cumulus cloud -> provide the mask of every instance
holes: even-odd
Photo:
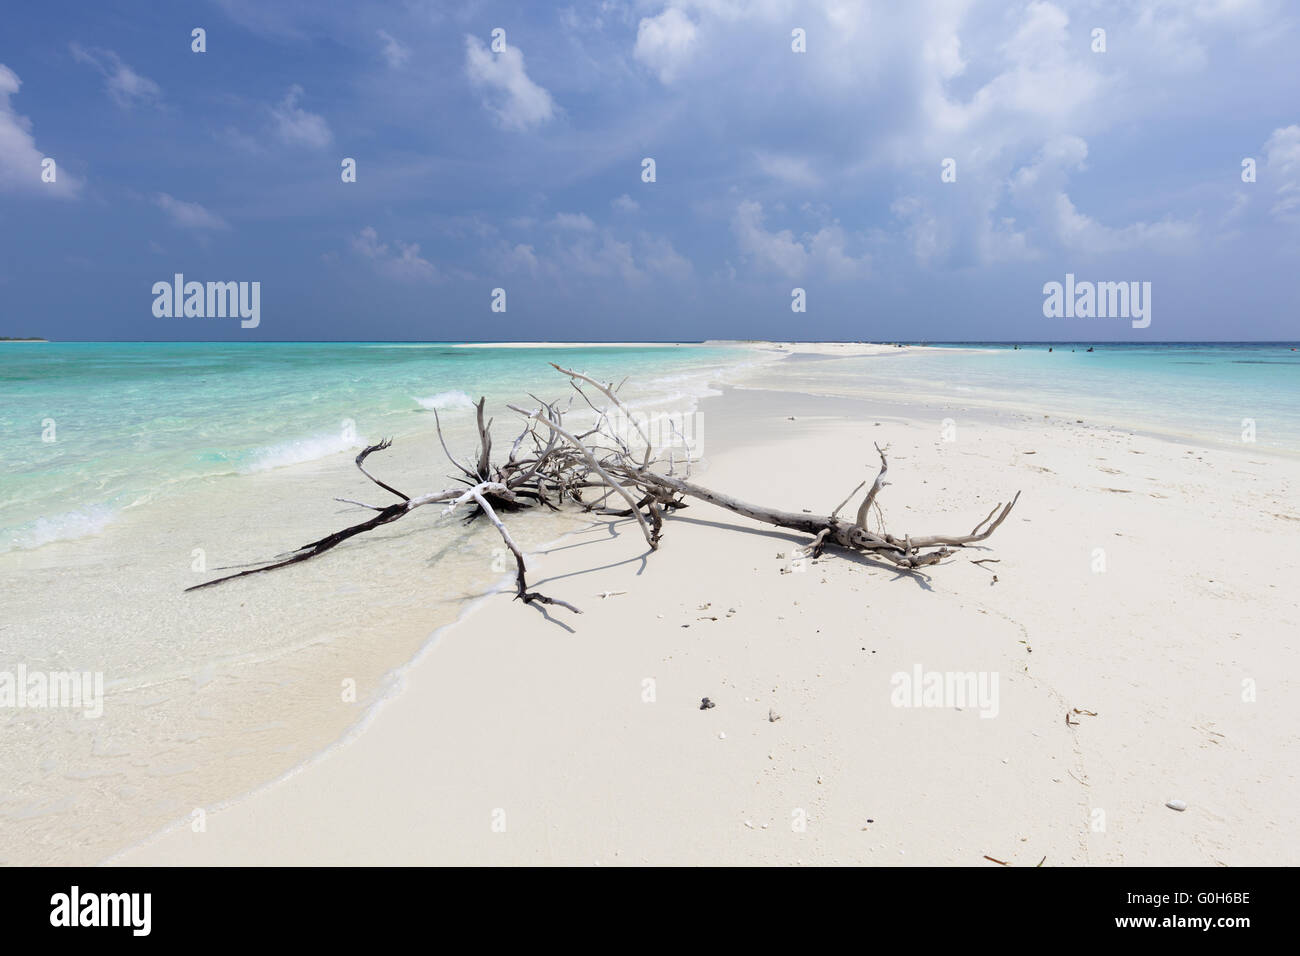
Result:
[[[742,251],[754,257],[759,265],[773,268],[786,277],[799,277],[806,271],[808,252],[789,229],[769,233],[763,227],[763,213],[761,204],[753,201],[744,201],[739,204],[732,220],[732,227]]]
[[[166,213],[176,225],[186,229],[203,230],[224,230],[230,228],[225,220],[220,216],[209,211],[199,203],[179,200],[166,193],[160,193],[154,197],[154,203]]]
[[[1011,196],[1017,204],[1038,214],[1040,221],[1063,247],[1088,254],[1099,254],[1138,248],[1171,247],[1192,239],[1196,233],[1195,226],[1189,222],[1170,219],[1152,223],[1138,222],[1122,227],[1107,226],[1079,210],[1066,191],[1065,186],[1069,173],[1086,169],[1087,143],[1078,136],[1060,136],[1047,141],[1034,162],[1016,171],[1011,180]]]
[[[410,49],[404,45],[384,30],[380,29],[376,31],[378,36],[384,43],[382,54],[390,68],[397,69],[403,67],[410,57]]]
[[[588,235],[580,235],[572,241],[558,244],[553,249],[549,257],[548,265],[552,272],[564,276],[578,276],[595,278],[618,277],[630,282],[640,281],[645,276],[636,263],[631,244],[617,239],[609,231]]]
[[[275,135],[285,144],[321,149],[329,146],[333,139],[329,125],[323,117],[303,109],[298,104],[304,93],[303,88],[296,84],[289,88],[284,98],[276,105],[270,108]]]
[[[379,273],[391,278],[404,281],[437,282],[442,277],[434,264],[421,257],[419,245],[395,240],[391,244],[381,241],[376,230],[368,225],[350,242],[355,253],[371,262]]]
[[[638,211],[641,206],[626,193],[625,193],[611,201],[611,206],[618,211],[630,213]]]
[[[753,258],[756,265],[774,270],[787,278],[799,278],[815,270],[833,279],[844,280],[867,277],[870,271],[869,256],[855,258],[847,253],[848,237],[837,223],[827,224],[816,232],[797,237],[791,230],[769,231],[764,228],[764,216],[762,204],[747,199],[739,204],[732,219],[732,229],[741,251]]]
[[[638,236],[638,250],[647,270],[671,280],[680,281],[689,278],[694,272],[691,262],[677,252],[671,241],[666,237],[643,233]]]
[[[101,49],[86,49],[73,42],[69,47],[76,62],[91,65],[106,78],[106,91],[115,104],[125,109],[140,105],[158,106],[161,101],[161,89],[155,82],[139,74],[121,60],[114,51]]]
[[[498,244],[497,255],[497,265],[508,272],[524,271],[533,276],[537,276],[542,269],[534,246],[522,243],[512,244],[503,240]]]
[[[561,213],[547,223],[555,229],[545,248],[539,251],[534,245],[501,240],[493,248],[493,267],[512,272],[525,272],[533,276],[543,275],[562,280],[578,278],[597,279],[618,278],[630,283],[641,283],[653,275],[674,281],[689,277],[693,271],[691,263],[677,251],[670,239],[641,232],[633,239],[621,239],[612,229],[599,226],[585,215]]]
[[[551,220],[551,224],[557,228],[581,231],[594,231],[596,227],[594,222],[584,214],[573,214],[560,212]]]
[[[809,160],[803,157],[780,155],[759,151],[754,155],[759,168],[764,175],[794,186],[805,187],[814,187],[820,184],[820,179],[814,171]]]
[[[971,0],[943,0],[905,5],[867,5],[828,0],[805,7],[798,25],[807,27],[810,49],[806,61],[763,38],[780,27],[788,34],[793,6],[783,0],[670,0],[659,15],[642,20],[634,56],[670,84],[695,63],[719,79],[719,96],[745,89],[788,62],[798,66],[799,89],[816,95],[792,98],[779,83],[770,86],[773,111],[809,110],[828,135],[803,141],[794,152],[771,139],[748,146],[749,167],[763,190],[810,190],[843,185],[856,192],[866,175],[886,173],[900,185],[892,210],[899,237],[916,260],[930,265],[964,266],[1037,257],[1032,236],[1088,249],[1119,248],[1138,241],[1178,242],[1193,232],[1187,223],[1162,222],[1110,228],[1068,202],[1069,163],[1059,159],[1055,188],[1021,189],[1019,206],[1011,210],[1009,180],[1030,157],[1064,136],[1114,125],[1116,87],[1127,81],[1110,60],[1088,50],[1088,24],[1072,24],[1066,4],[1035,0],[1012,8]],[[819,269],[826,275],[851,276],[869,273],[869,257],[851,254],[845,231],[835,223],[811,232],[764,228],[761,206],[750,201],[735,208],[729,224],[740,247],[753,261],[788,277]],[[936,195],[938,161],[957,156],[961,182]],[[857,115],[866,108],[874,118],[869,131],[836,125],[837,114]],[[1108,23],[1120,37],[1137,15]]]
[[[1038,0],[1027,5],[1009,37],[998,47],[996,72],[965,101],[949,92],[950,71],[964,72],[964,62],[940,51],[950,44],[955,48],[960,15],[950,24],[951,34],[934,34],[923,50],[942,65],[921,86],[920,133],[929,144],[963,142],[967,156],[994,162],[1017,144],[1065,132],[1081,121],[1109,84],[1098,55],[1076,55],[1069,17],[1059,6]],[[907,155],[908,143],[899,142],[899,159]]]
[[[1287,222],[1300,222],[1300,125],[1275,128],[1264,146],[1265,166],[1269,181],[1278,183],[1275,202],[1270,211],[1275,218]]]
[[[634,52],[634,56],[657,74],[662,83],[670,84],[690,58],[697,45],[697,26],[680,8],[669,7],[657,16],[644,18],[639,22]]]
[[[501,127],[508,130],[521,131],[544,124],[555,116],[556,106],[551,94],[528,76],[521,50],[513,45],[507,45],[501,53],[492,53],[477,37],[466,35],[466,72],[471,84],[484,93],[484,105],[494,116]]]
[[[948,252],[952,240],[950,227],[938,217],[930,206],[923,198],[916,196],[903,196],[891,203],[891,211],[903,226],[903,237],[908,249],[916,260],[923,265],[930,264]]]
[[[4,64],[0,64],[0,192],[67,198],[74,196],[80,190],[82,182],[55,166],[55,182],[42,182],[42,160],[47,158],[36,146],[32,133],[32,124],[30,120],[14,111],[9,98],[19,92],[22,80]]]
[[[1221,218],[1219,223],[1220,227],[1225,227],[1237,221],[1243,216],[1250,204],[1250,197],[1243,191],[1239,190],[1233,193],[1230,207]],[[1222,238],[1236,238],[1241,233],[1233,231],[1222,234]]]
[[[1192,240],[1196,233],[1195,226],[1188,222],[1170,219],[1151,223],[1138,222],[1122,227],[1108,226],[1077,210],[1069,196],[1062,193],[1057,196],[1055,205],[1058,234],[1064,245],[1092,254],[1138,249],[1167,248]]]

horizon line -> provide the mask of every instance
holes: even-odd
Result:
[[[1144,341],[1122,340],[1051,339],[916,340],[906,339],[884,340],[792,339],[717,339],[695,340],[684,339],[628,341],[624,340],[531,340],[521,339],[499,340],[369,339],[123,339],[93,340],[0,337],[0,342],[47,344],[239,344],[248,345],[271,344],[417,344],[440,345],[514,345],[599,346],[614,345],[641,346],[673,345],[790,344],[934,346],[939,345],[1051,345],[1066,344],[1134,346],[1177,345],[1201,344],[1206,345],[1300,345],[1300,339],[1177,339]]]

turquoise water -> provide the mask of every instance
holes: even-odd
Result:
[[[1091,421],[1222,445],[1243,445],[1243,420],[1254,422],[1256,448],[1300,454],[1300,343],[1154,344],[1150,345],[1045,343],[1012,346],[958,343],[861,358],[791,360],[772,370],[776,383],[839,394],[918,399],[1077,416]]]
[[[378,439],[431,429],[435,407],[453,429],[473,400],[526,402],[529,390],[548,400],[571,392],[565,380],[547,365],[551,360],[614,381],[630,375],[630,394],[688,404],[720,368],[736,364],[740,349],[717,347],[514,349],[455,348],[444,344],[330,343],[52,343],[0,345],[0,550],[35,547],[50,541],[96,533],[124,509],[192,486],[196,479],[262,470],[322,458]]]
[[[202,478],[259,471],[326,457],[385,437],[428,431],[436,407],[451,430],[466,422],[470,399],[486,394],[491,405],[522,400],[529,390],[549,399],[566,395],[568,386],[546,363],[554,360],[605,379],[629,379],[628,395],[687,407],[727,370],[761,360],[754,350],[729,346],[525,349],[457,348],[444,344],[368,343],[53,343],[0,345],[0,550],[37,547],[46,542],[96,533],[125,509],[188,488]],[[1245,419],[1253,420],[1258,448],[1300,453],[1300,351],[1288,344],[1099,345],[1047,343],[1026,346],[956,345],[856,358],[789,357],[762,372],[769,384],[836,394],[871,395],[1044,411],[1226,444],[1241,444]]]

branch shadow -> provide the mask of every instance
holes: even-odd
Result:
[[[890,562],[875,558],[866,553],[842,548],[835,545],[828,545],[822,556],[832,555],[837,558],[868,568],[894,572],[891,582],[903,579],[911,580],[924,591],[933,592],[929,575],[919,569],[904,569]],[[679,517],[674,521],[769,538],[801,546],[811,543],[807,536],[790,530],[774,528],[757,528],[728,522],[688,517]]]
[[[533,608],[539,612],[546,622],[556,626],[571,634],[576,634],[576,629],[563,621],[553,616],[549,611],[547,605],[540,602],[535,601],[528,604],[527,606]]]

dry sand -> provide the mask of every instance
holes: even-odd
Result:
[[[683,348],[698,347],[698,343],[650,342],[559,342],[538,341],[536,342],[502,342],[456,343],[450,346],[456,348],[519,349],[562,349],[585,348]]]
[[[492,595],[436,638],[404,673],[400,692],[377,708],[361,731],[286,778],[207,816],[201,833],[187,821],[111,861],[123,864],[876,864],[1045,865],[1094,864],[1225,865],[1297,863],[1297,733],[1289,718],[1296,688],[1297,462],[1249,450],[1209,450],[1038,415],[958,416],[957,441],[943,441],[940,421],[954,412],[746,390],[705,401],[709,446],[699,482],[759,503],[827,512],[877,466],[872,441],[891,445],[890,483],[880,499],[892,532],[965,532],[1007,495],[1023,490],[1019,506],[988,543],[916,576],[835,553],[793,571],[789,557],[800,538],[698,503],[671,520],[659,552],[648,557],[633,524],[602,520],[533,557],[532,586],[580,605],[584,615],[522,607],[506,593]],[[997,716],[981,717],[978,707],[895,707],[893,674],[973,671],[998,678]]]
[[[515,349],[596,348],[692,348],[716,346],[741,346],[793,354],[811,354],[841,357],[875,355],[919,347],[860,342],[775,342],[744,340],[710,340],[699,343],[649,342],[509,342],[457,343],[450,347],[458,348]]]

